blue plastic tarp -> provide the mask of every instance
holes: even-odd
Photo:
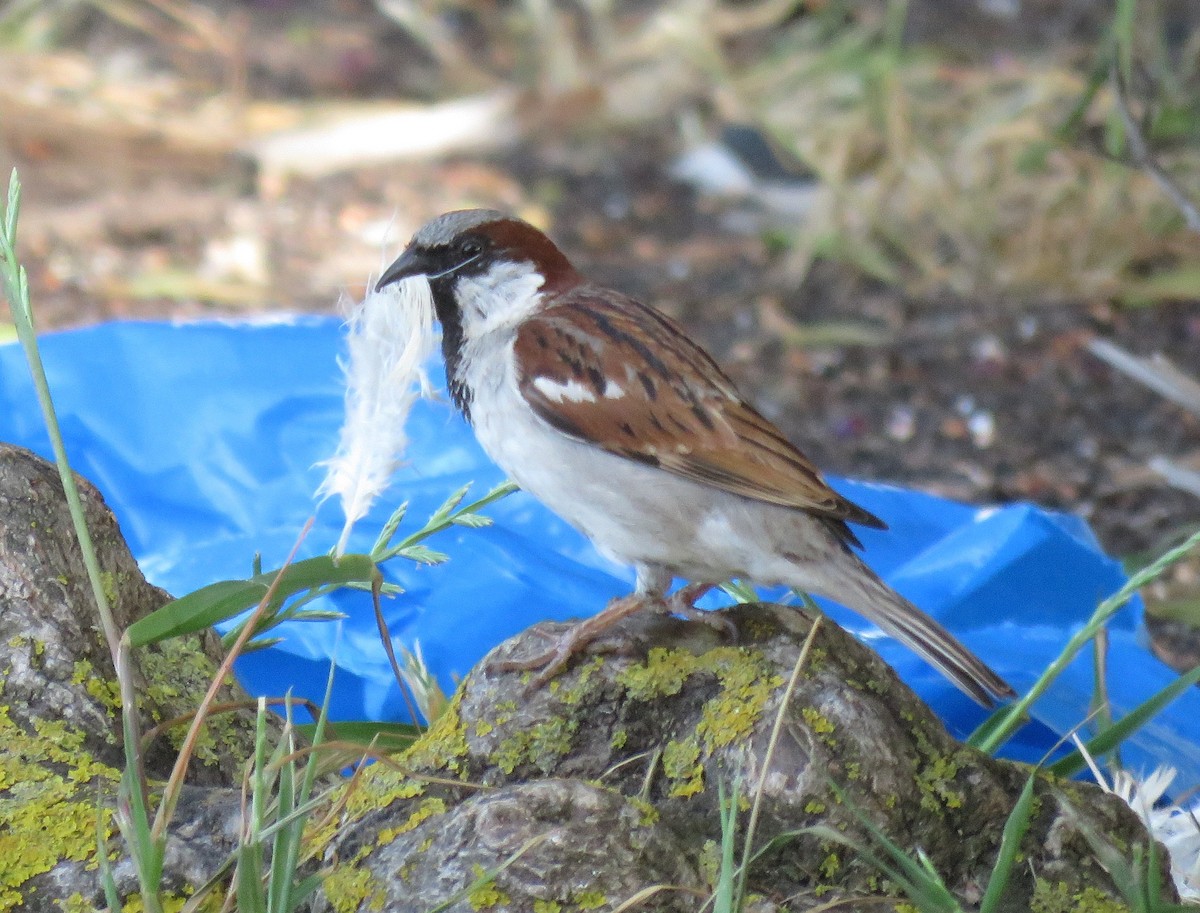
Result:
[[[248,577],[256,552],[267,569],[283,562],[313,512],[317,522],[300,548],[300,557],[326,553],[337,540],[342,521],[339,504],[314,500],[324,461],[336,448],[342,416],[341,327],[333,318],[283,318],[253,323],[116,323],[44,336],[42,351],[72,465],[103,491],[148,579],[178,595],[220,579]],[[1019,690],[1028,687],[1101,601],[1125,582],[1119,565],[1102,553],[1084,521],[1023,504],[981,509],[890,486],[832,479],[834,486],[890,524],[887,531],[859,529],[867,560],[898,590],[941,620]],[[383,604],[392,635],[410,648],[418,640],[427,663],[447,690],[493,645],[537,621],[590,614],[631,588],[632,574],[598,556],[581,536],[522,492],[488,508],[496,524],[486,529],[452,529],[429,544],[452,555],[448,564],[429,568],[393,560],[388,574],[407,591]],[[253,694],[295,693],[320,702],[331,656],[339,667],[331,710],[335,719],[404,719],[404,706],[379,640],[368,594],[343,591],[329,601],[349,617],[340,622],[288,624],[279,646],[241,658],[236,671]],[[451,491],[470,481],[477,496],[504,479],[448,403],[421,401],[409,420],[411,447],[387,497],[358,526],[349,550],[368,550],[384,520],[401,500],[412,503],[407,526],[413,530]],[[1200,785],[1200,695],[1193,688],[1123,747],[1123,757],[1134,771],[1166,763],[1178,768],[1181,791]],[[1139,643],[1140,606],[1134,601],[1110,625],[1108,690],[1116,714],[1125,713],[1176,677]],[[1035,761],[1087,715],[1093,692],[1092,656],[1077,659],[1035,708],[1035,720],[1004,751],[1011,756]],[[830,616],[871,643],[961,737],[981,722],[984,713],[918,658],[847,611],[830,605]],[[0,346],[0,440],[51,453],[22,354],[14,343]]]

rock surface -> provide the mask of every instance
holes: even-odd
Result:
[[[104,907],[95,863],[98,819],[111,839],[116,833],[111,810],[124,761],[120,737],[120,703],[112,665],[56,469],[27,451],[0,444],[0,913],[18,909],[30,913]],[[186,895],[208,876],[235,845],[240,812],[239,783],[242,765],[253,749],[253,713],[224,714],[209,726],[193,762],[168,851],[164,889]],[[212,635],[182,638],[134,653],[144,730],[193,712],[216,671],[221,654],[219,639]],[[162,606],[170,595],[146,582],[127,548],[113,516],[94,487],[77,477],[83,506],[116,620],[122,627]],[[146,770],[153,781],[168,777],[185,729],[175,726],[158,737],[146,755]],[[132,867],[118,855],[114,869],[120,889],[130,894],[137,886]],[[247,697],[232,681],[223,688],[220,701]]]
[[[666,909],[699,909],[698,897],[712,892],[722,844],[720,794],[735,797],[739,808],[736,839],[739,859],[750,807],[761,787],[754,848],[790,832],[755,861],[748,881],[761,909],[803,910],[837,901],[836,910],[894,910],[903,896],[867,858],[828,836],[830,829],[872,848],[861,814],[907,851],[924,850],[950,889],[967,908],[981,899],[1000,844],[1002,827],[1030,773],[1024,766],[988,758],[952,740],[934,716],[874,653],[827,621],[819,626],[785,708],[780,704],[813,623],[792,606],[744,605],[725,611],[740,633],[737,647],[727,644],[708,626],[669,619],[631,619],[616,646],[636,645],[628,656],[586,656],[543,689],[526,690],[528,675],[494,672],[485,662],[466,679],[450,710],[396,766],[375,765],[364,772],[347,805],[347,821],[333,841],[350,894],[329,889],[336,910],[418,910],[454,899],[450,911],[614,909],[642,890],[661,886],[648,903]],[[1083,832],[1090,829],[1124,853],[1148,837],[1126,805],[1090,786],[1038,777],[1034,815],[1003,910],[1058,909],[1054,897],[1121,910],[1113,880],[1096,858]],[[612,861],[592,874],[595,892],[580,900],[579,864],[541,882],[503,864],[535,835],[572,833],[562,822],[578,817],[564,791],[587,788],[593,806],[603,794],[613,810],[641,811],[641,837],[622,831],[620,848],[603,850]],[[529,632],[497,648],[493,660],[544,650],[544,638]],[[663,854],[675,860],[676,872],[663,871]],[[477,878],[495,872],[481,896]],[[543,633],[556,634],[564,626],[546,625]],[[592,825],[582,830],[599,847]],[[559,840],[583,845],[583,835]]]

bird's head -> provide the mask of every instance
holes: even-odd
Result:
[[[386,269],[376,285],[377,290],[405,278],[422,275],[430,281],[437,315],[448,333],[458,329],[468,338],[519,321],[533,312],[546,296],[571,287],[581,280],[567,259],[547,236],[528,223],[495,210],[473,209],[454,211],[438,216],[419,229],[399,258]]]
[[[430,283],[436,315],[442,326],[442,345],[449,390],[458,407],[469,417],[472,394],[463,372],[465,351],[474,344],[488,347],[504,343],[523,320],[535,313],[552,295],[576,287],[582,280],[553,242],[530,224],[494,210],[474,209],[444,213],[419,229],[399,258],[384,271],[376,286],[377,290],[410,277],[424,276]]]

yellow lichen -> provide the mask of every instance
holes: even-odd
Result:
[[[719,647],[698,656],[685,650],[651,649],[644,663],[631,666],[620,673],[618,680],[632,700],[646,700],[678,694],[688,679],[695,675],[714,676],[719,686],[718,693],[704,703],[694,737],[669,743],[664,752],[663,765],[673,783],[671,796],[693,795],[703,789],[703,767],[700,761],[701,751],[706,757],[721,748],[748,741],[775,691],[783,685],[783,679],[772,671],[762,652],[732,647]]]
[[[535,900],[533,906],[533,913],[561,913],[563,907],[557,901],[551,900]]]
[[[831,748],[837,748],[837,743],[832,734],[835,730],[834,724],[814,707],[808,706],[801,708],[800,713],[810,731],[822,742]]]
[[[836,853],[830,852],[817,868],[822,877],[829,880],[833,880],[841,868],[841,863],[840,859]]]
[[[386,808],[394,802],[410,799],[422,794],[425,790],[425,786],[402,771],[386,764],[373,764],[361,773],[347,799],[346,812],[349,820],[355,820],[372,811]]]
[[[636,664],[621,672],[617,680],[625,689],[630,698],[636,700],[649,700],[657,697],[678,694],[687,678],[699,671],[698,658],[683,650],[671,650],[664,648],[653,648],[649,652],[644,664]]]
[[[162,641],[138,656],[148,684],[144,701],[140,701],[155,721],[189,714],[198,706],[217,671],[217,666],[204,650],[199,634]],[[251,743],[246,718],[230,714],[216,714],[208,716],[195,747],[194,758],[209,766],[216,766],[224,757],[240,761],[249,755]],[[181,748],[187,732],[187,724],[169,730],[166,735],[174,748]],[[232,679],[226,679],[225,686],[233,685]]]
[[[720,648],[703,655],[707,665],[716,675],[722,687],[718,695],[706,702],[696,731],[708,752],[749,739],[767,704],[773,691],[785,683],[780,676],[768,672],[761,654],[749,654],[735,648]]]
[[[1090,887],[1075,892],[1065,882],[1051,883],[1039,877],[1035,882],[1034,891],[1030,901],[1030,913],[1129,913],[1129,906],[1113,898],[1096,888]]]
[[[446,812],[446,803],[442,798],[432,797],[423,800],[409,816],[405,822],[398,826],[381,830],[376,839],[376,844],[383,845],[389,843],[398,836],[414,829],[426,820]]]
[[[166,894],[162,896],[160,905],[163,913],[180,913],[189,902],[191,898],[190,891],[186,889],[183,895]],[[219,913],[223,906],[225,897],[221,891],[216,890],[208,893],[197,907],[199,913]],[[123,900],[122,913],[145,913],[145,903],[141,895],[133,895]],[[90,913],[95,908],[88,902],[81,910]]]
[[[91,862],[96,853],[98,823],[106,837],[112,833],[111,812],[96,805],[97,795],[104,791],[104,783],[115,787],[120,772],[95,760],[85,751],[83,734],[59,721],[35,720],[30,734],[10,718],[7,706],[0,706],[0,860],[4,861],[0,885],[0,913],[19,908],[24,903],[22,888],[30,879],[50,871],[61,861]]]
[[[664,747],[661,760],[664,773],[672,783],[669,795],[673,797],[689,797],[702,791],[704,784],[704,768],[700,760],[700,747],[693,738],[679,741],[672,740]]]
[[[120,590],[118,576],[110,571],[101,571],[100,575],[100,582],[102,591],[106,599],[110,605],[117,604]]]
[[[650,803],[642,799],[635,797],[631,797],[626,800],[636,808],[639,814],[639,823],[643,826],[650,826],[656,823],[659,818],[659,811]]]
[[[473,910],[485,910],[497,906],[510,903],[510,898],[502,891],[495,886],[492,876],[488,875],[481,866],[475,864],[473,868],[476,878],[476,883],[468,892],[467,899]]]
[[[461,720],[460,710],[463,693],[461,687],[444,710],[433,722],[429,729],[410,747],[402,754],[402,762],[405,766],[430,770],[442,770],[464,774],[462,761],[468,754],[469,749],[466,732]]]
[[[603,657],[597,656],[587,663],[577,668],[571,685],[558,695],[563,704],[570,706],[579,705],[593,690],[593,680],[598,672],[603,666],[605,661]]]
[[[592,890],[585,890],[574,895],[573,901],[579,909],[585,911],[598,909],[607,905],[608,903],[607,897],[601,892]]]
[[[325,879],[323,887],[324,893],[332,909],[337,913],[355,913],[363,908],[365,904],[368,911],[378,911],[383,909],[387,900],[386,894],[382,886],[370,870],[349,864],[344,864],[334,869]]]
[[[96,675],[93,664],[85,659],[74,662],[71,683],[82,687],[95,700],[104,707],[111,720],[121,709],[121,701],[118,683],[114,680],[108,680]]]
[[[561,757],[569,753],[579,724],[577,720],[558,717],[551,717],[524,729],[520,729],[505,738],[490,757],[491,762],[507,774],[511,774],[519,767],[527,763],[537,766],[544,773],[549,773]]]
[[[940,812],[943,808],[957,809],[963,806],[963,795],[952,786],[959,769],[957,764],[952,758],[938,757],[922,767],[917,774],[917,785],[921,792],[921,805],[929,811]]]

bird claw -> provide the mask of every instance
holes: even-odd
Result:
[[[690,621],[702,623],[721,632],[732,644],[739,640],[739,631],[735,623],[724,615],[717,612],[695,608],[694,603],[713,588],[712,584],[688,584],[666,598],[665,605],[666,611]]]
[[[567,666],[574,655],[588,649],[619,652],[617,645],[599,645],[595,642],[619,621],[645,608],[650,608],[704,624],[719,631],[730,641],[737,642],[739,633],[736,625],[724,615],[695,608],[693,603],[713,587],[709,584],[689,584],[664,599],[635,593],[612,601],[604,611],[594,617],[577,623],[556,639],[549,648],[529,658],[489,661],[488,669],[500,673],[537,671],[528,684],[527,691],[535,691],[544,686]],[[543,638],[552,638],[551,634],[538,626],[528,632]]]
[[[577,623],[558,639],[551,648],[533,657],[522,660],[502,660],[489,663],[489,669],[499,672],[507,672],[539,670],[528,686],[529,692],[542,687],[567,666],[572,656],[586,648],[610,627],[622,619],[646,607],[647,601],[645,596],[637,593],[614,600],[604,611],[594,617]],[[551,635],[534,627],[533,632],[545,638]]]

